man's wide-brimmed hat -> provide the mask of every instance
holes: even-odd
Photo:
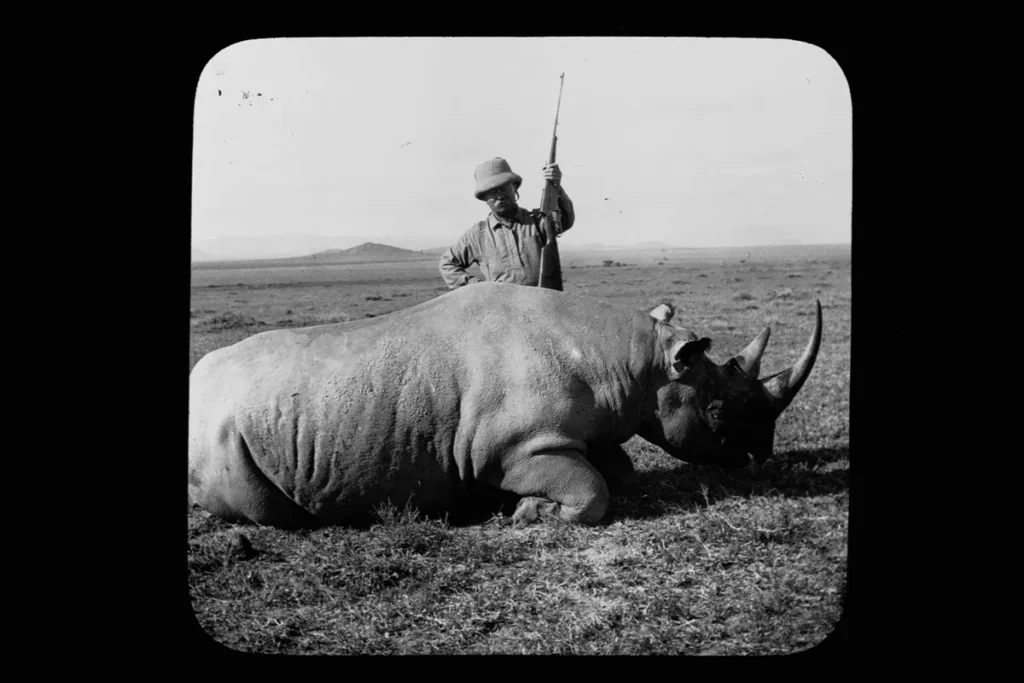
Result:
[[[497,157],[479,165],[476,169],[474,175],[477,184],[474,194],[478,200],[482,200],[484,194],[493,189],[510,182],[514,183],[515,188],[518,189],[522,182],[522,178],[513,172],[505,159]]]

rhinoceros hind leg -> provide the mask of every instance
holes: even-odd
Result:
[[[543,514],[555,516],[566,522],[592,524],[599,522],[607,509],[609,497],[608,487],[603,477],[581,454],[575,451],[531,455],[507,470],[499,488],[524,496],[520,501],[513,516],[514,523],[525,523],[535,520]]]
[[[285,495],[255,464],[244,438],[236,433],[225,439],[213,453],[215,457],[209,456],[201,460],[205,465],[189,472],[189,490],[191,498],[207,511],[227,521],[239,524],[252,524],[286,529],[315,528],[321,525],[319,520]]]

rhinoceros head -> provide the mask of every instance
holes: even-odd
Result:
[[[810,374],[819,349],[821,334],[821,307],[818,301],[815,328],[802,355],[792,367],[759,380],[760,364],[770,333],[767,327],[744,350],[721,365],[715,363],[706,354],[712,341],[670,324],[674,311],[670,304],[661,304],[649,313],[664,324],[656,325],[660,358],[656,360],[652,390],[639,434],[675,457],[688,462],[733,467],[746,466],[751,455],[760,464],[772,456],[776,420],[794,398]]]

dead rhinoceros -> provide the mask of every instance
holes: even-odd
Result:
[[[674,309],[664,303],[649,313],[619,308],[604,301],[540,288],[480,282],[375,321],[265,332],[209,354],[197,363],[190,376],[188,489],[191,500],[224,519],[286,528],[352,523],[380,503],[407,504],[426,513],[450,510],[473,489],[492,487],[521,496],[513,519],[530,522],[542,511],[572,522],[595,523],[604,516],[609,498],[609,480],[617,484],[633,476],[631,461],[620,445],[636,434],[683,461],[737,467],[772,454],[775,421],[807,379],[816,358],[821,336],[821,308],[805,351],[792,368],[758,381],[759,364],[769,335],[767,328],[741,353],[719,366],[705,355],[711,341],[669,324]]]

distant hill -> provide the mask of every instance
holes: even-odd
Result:
[[[191,259],[193,262],[202,261],[214,261],[223,260],[223,258],[219,256],[193,247],[191,250]]]
[[[446,246],[442,247],[437,247],[426,249],[421,250],[421,253],[425,254],[436,255],[440,255],[447,251],[451,247]]]
[[[419,251],[415,251],[372,242],[365,243],[346,249],[329,249],[306,256],[295,257],[275,260],[283,264],[320,264],[384,262],[426,260],[432,256]]]
[[[374,238],[366,236],[329,236],[297,233],[247,236],[238,236],[203,239],[193,239],[192,244],[196,251],[211,257],[192,260],[245,261],[272,260],[311,256],[326,251],[335,252],[374,243]],[[415,238],[409,239],[402,238],[400,242],[410,250],[418,250],[430,245],[429,241]],[[400,240],[394,237],[391,241]]]
[[[282,234],[278,235],[265,235],[222,237],[192,242],[200,251],[212,255],[217,260],[263,260],[306,256],[325,250],[346,249],[370,241],[369,237],[348,236],[344,237],[303,234]]]

